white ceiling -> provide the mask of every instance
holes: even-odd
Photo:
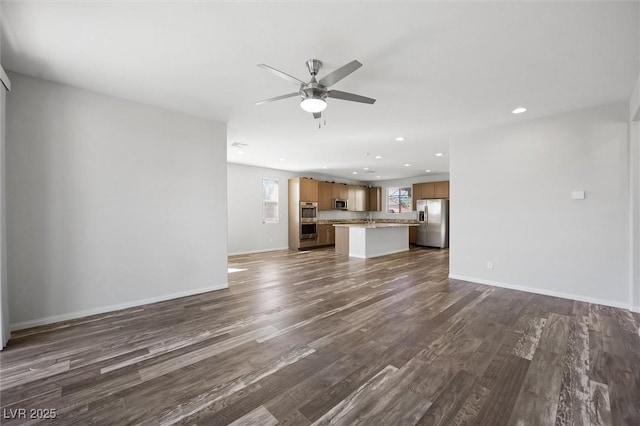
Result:
[[[316,172],[362,180],[389,179],[449,170],[448,140],[464,132],[628,98],[639,72],[640,11],[638,2],[570,3],[548,2],[445,2],[257,2],[59,2],[5,1],[2,5],[2,63],[9,70],[228,123],[229,144],[239,142],[249,144],[241,156],[229,145],[227,161],[304,172]],[[313,57],[325,63],[321,76],[357,58],[365,66],[333,87],[378,99],[374,106],[330,99],[326,114],[327,126],[318,130],[318,122],[300,109],[296,97],[256,107],[254,101],[295,91],[297,87],[256,67],[263,62],[307,81],[308,77],[304,62]],[[516,116],[509,112],[522,104],[530,111]],[[372,174],[363,174],[364,166],[376,171]],[[405,142],[395,142],[397,136],[405,136]]]

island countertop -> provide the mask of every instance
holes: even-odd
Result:
[[[408,235],[410,226],[417,226],[417,224],[402,223],[361,223],[357,224],[351,223],[349,224],[334,224],[335,230],[335,248],[336,254],[343,254],[351,257],[364,258],[370,258],[377,257],[409,250],[409,239]]]
[[[339,223],[337,224],[333,224],[334,227],[363,228],[382,228],[401,227],[418,226],[418,223]]]

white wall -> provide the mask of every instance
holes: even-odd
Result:
[[[12,90],[7,106],[7,235],[10,308],[13,327],[18,328],[219,288],[227,287],[226,194],[226,126],[172,112],[17,74],[11,74]]]
[[[519,123],[460,137],[451,144],[451,231],[450,272],[452,277],[491,284],[512,286],[540,293],[552,294],[628,308],[629,304],[628,147],[628,103],[622,102]],[[572,190],[586,190],[586,200],[571,200]],[[486,269],[486,261],[493,261],[494,270]]]
[[[7,258],[6,245],[6,170],[5,151],[6,144],[5,140],[6,122],[6,97],[7,93],[5,85],[10,85],[9,80],[0,65],[0,350],[3,348],[9,339],[10,335],[9,299],[8,292],[7,269],[6,258]]]
[[[631,206],[630,204],[631,224],[630,265],[630,290],[633,308],[634,311],[640,312],[640,119],[630,122],[630,184]]]
[[[359,182],[319,174],[301,173],[229,163],[227,167],[228,217],[228,251],[230,255],[235,254],[259,252],[284,249],[288,249],[288,179],[303,176],[321,180],[355,184]],[[262,182],[263,178],[275,179],[279,180],[279,207],[280,219],[278,224],[262,224]],[[319,219],[342,219],[360,217],[364,217],[363,213],[344,212],[337,211],[333,212],[319,212]]]
[[[228,221],[228,251],[230,255],[234,254],[282,249],[288,248],[288,179],[297,176],[293,172],[248,166],[229,163],[227,167]],[[263,178],[279,180],[279,222],[275,224],[262,224],[262,182]]]
[[[640,75],[630,98],[629,119],[629,157],[630,177],[629,181],[631,242],[630,243],[630,293],[634,312],[640,312]]]
[[[416,183],[445,181],[449,180],[449,173],[439,173],[407,178],[373,182],[374,185],[382,187],[382,195],[383,199],[382,206],[382,211],[373,213],[373,217],[376,219],[417,219],[417,212],[397,213],[388,213],[388,205],[387,200],[388,192],[388,188],[393,187],[412,187],[412,185]]]

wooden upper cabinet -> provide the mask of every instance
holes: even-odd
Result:
[[[359,186],[357,187],[356,188],[356,211],[363,212],[367,210],[368,204],[368,188]]]
[[[382,211],[382,187],[372,187],[368,189],[368,211]]]
[[[435,193],[435,184],[434,182],[431,182],[427,183],[422,183],[421,186],[421,198],[424,199],[429,199],[436,198]]]
[[[367,208],[367,188],[361,186],[349,185],[348,188],[348,210],[351,211],[364,212]]]
[[[354,186],[350,185],[348,185],[348,198],[347,196],[348,204],[348,211],[356,211],[355,188]]]
[[[300,202],[318,202],[318,181],[310,179],[304,178],[300,178]]]
[[[326,211],[333,210],[333,184],[328,182],[318,182],[318,211]]]
[[[347,200],[348,198],[348,186],[344,184],[334,183],[332,186],[333,199]]]
[[[438,182],[418,183],[413,185],[413,205],[415,211],[416,205],[417,200],[422,199],[434,199],[449,198],[449,181],[441,181],[443,182]]]
[[[435,185],[435,198],[449,198],[449,181],[445,181],[441,182],[436,182]]]
[[[422,184],[420,183],[416,183],[418,184],[413,184],[412,191],[412,196],[413,210],[416,211],[417,209],[417,200],[421,199],[422,197]]]

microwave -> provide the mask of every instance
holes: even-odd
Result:
[[[348,210],[348,200],[334,199],[334,209],[337,210]]]

